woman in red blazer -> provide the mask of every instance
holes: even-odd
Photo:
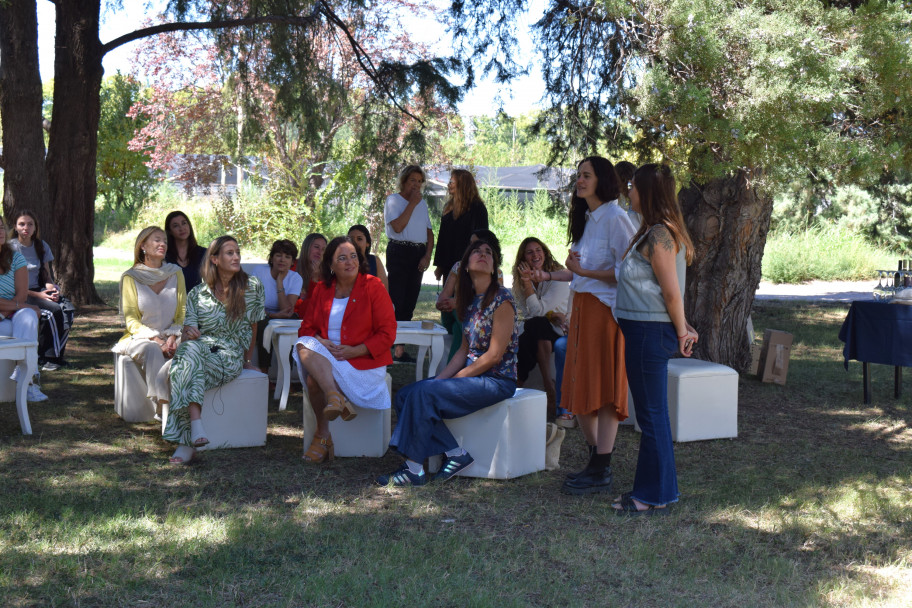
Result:
[[[307,388],[317,423],[317,431],[304,457],[308,462],[322,462],[333,459],[334,453],[328,422],[340,416],[347,422],[357,415],[345,400],[364,408],[385,409],[390,407],[390,397],[386,383],[386,366],[393,363],[390,351],[396,336],[397,325],[391,300],[381,280],[366,273],[366,261],[348,236],[334,238],[327,246],[321,262],[321,280],[307,297],[298,340],[293,351],[301,376],[306,378]]]

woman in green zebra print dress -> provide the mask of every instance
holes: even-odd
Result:
[[[181,344],[174,357],[170,370],[171,398],[168,417],[163,435],[164,439],[180,444],[169,461],[173,464],[190,464],[196,453],[195,448],[209,444],[200,416],[205,391],[225,384],[237,378],[244,368],[256,369],[250,362],[255,347],[256,323],[265,319],[263,286],[255,277],[249,276],[241,269],[239,245],[232,236],[222,236],[212,242],[206,253],[201,271],[202,282],[189,292]]]

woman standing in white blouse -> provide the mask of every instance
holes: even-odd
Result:
[[[161,228],[151,226],[142,230],[136,240],[134,250],[134,265],[121,276],[121,311],[126,327],[126,332],[112,350],[116,353],[131,357],[138,367],[146,381],[148,397],[158,404],[170,401],[169,371],[171,360],[179,344],[185,314],[186,296],[184,276],[180,266],[163,261],[167,252],[167,236]]]
[[[547,400],[548,420],[556,418],[556,392],[550,364],[554,341],[564,335],[569,289],[567,282],[549,280],[553,273],[565,269],[554,258],[546,244],[536,237],[527,237],[520,244],[513,270],[513,287],[514,297],[523,318],[523,333],[519,335],[518,350],[518,386],[522,386],[537,363],[540,367]],[[535,281],[531,275],[537,270],[545,272],[546,278],[542,281]]]
[[[592,155],[578,164],[576,189],[571,202],[568,236],[572,246],[566,262],[567,270],[550,273],[552,280],[571,280],[570,288],[574,293],[562,390],[562,407],[575,414],[589,446],[590,460],[583,470],[569,475],[563,487],[564,493],[585,494],[610,491],[612,480],[610,464],[619,422],[627,418],[627,382],[624,361],[624,339],[613,314],[617,289],[616,273],[635,231],[625,211],[618,206],[619,184],[613,165],[605,158]],[[543,280],[549,276],[546,271],[535,271],[532,279]]]

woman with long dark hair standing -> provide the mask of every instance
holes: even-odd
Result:
[[[693,260],[693,249],[676,196],[675,179],[666,165],[647,164],[637,170],[633,177],[630,197],[632,209],[642,215],[643,222],[627,252],[619,271],[616,312],[626,343],[625,358],[630,390],[635,403],[635,413],[641,432],[637,467],[632,491],[622,494],[613,505],[618,515],[665,514],[669,504],[678,501],[678,490],[667,398],[667,363],[673,352],[688,358],[700,336],[686,321],[683,304],[686,266]]]
[[[612,480],[610,464],[619,422],[627,418],[627,381],[624,366],[624,338],[612,313],[616,296],[616,271],[635,231],[626,213],[618,206],[619,184],[613,165],[604,157],[592,156],[579,162],[576,187],[571,203],[568,237],[571,247],[565,270],[550,273],[551,280],[570,280],[573,298],[562,390],[562,406],[576,416],[589,447],[590,459],[584,470],[568,475],[563,487],[564,493],[585,494],[610,491]],[[545,280],[549,276],[546,271],[538,270],[533,273],[533,280]]]

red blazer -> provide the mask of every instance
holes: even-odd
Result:
[[[369,351],[368,355],[348,360],[353,367],[360,370],[371,369],[392,364],[391,348],[396,338],[397,324],[391,299],[379,278],[361,273],[357,278],[344,313],[341,331],[341,344],[355,346],[365,344]],[[335,279],[328,288],[322,280],[318,283],[304,303],[304,311],[298,337],[318,335],[323,338],[327,338],[329,317],[335,292]]]

